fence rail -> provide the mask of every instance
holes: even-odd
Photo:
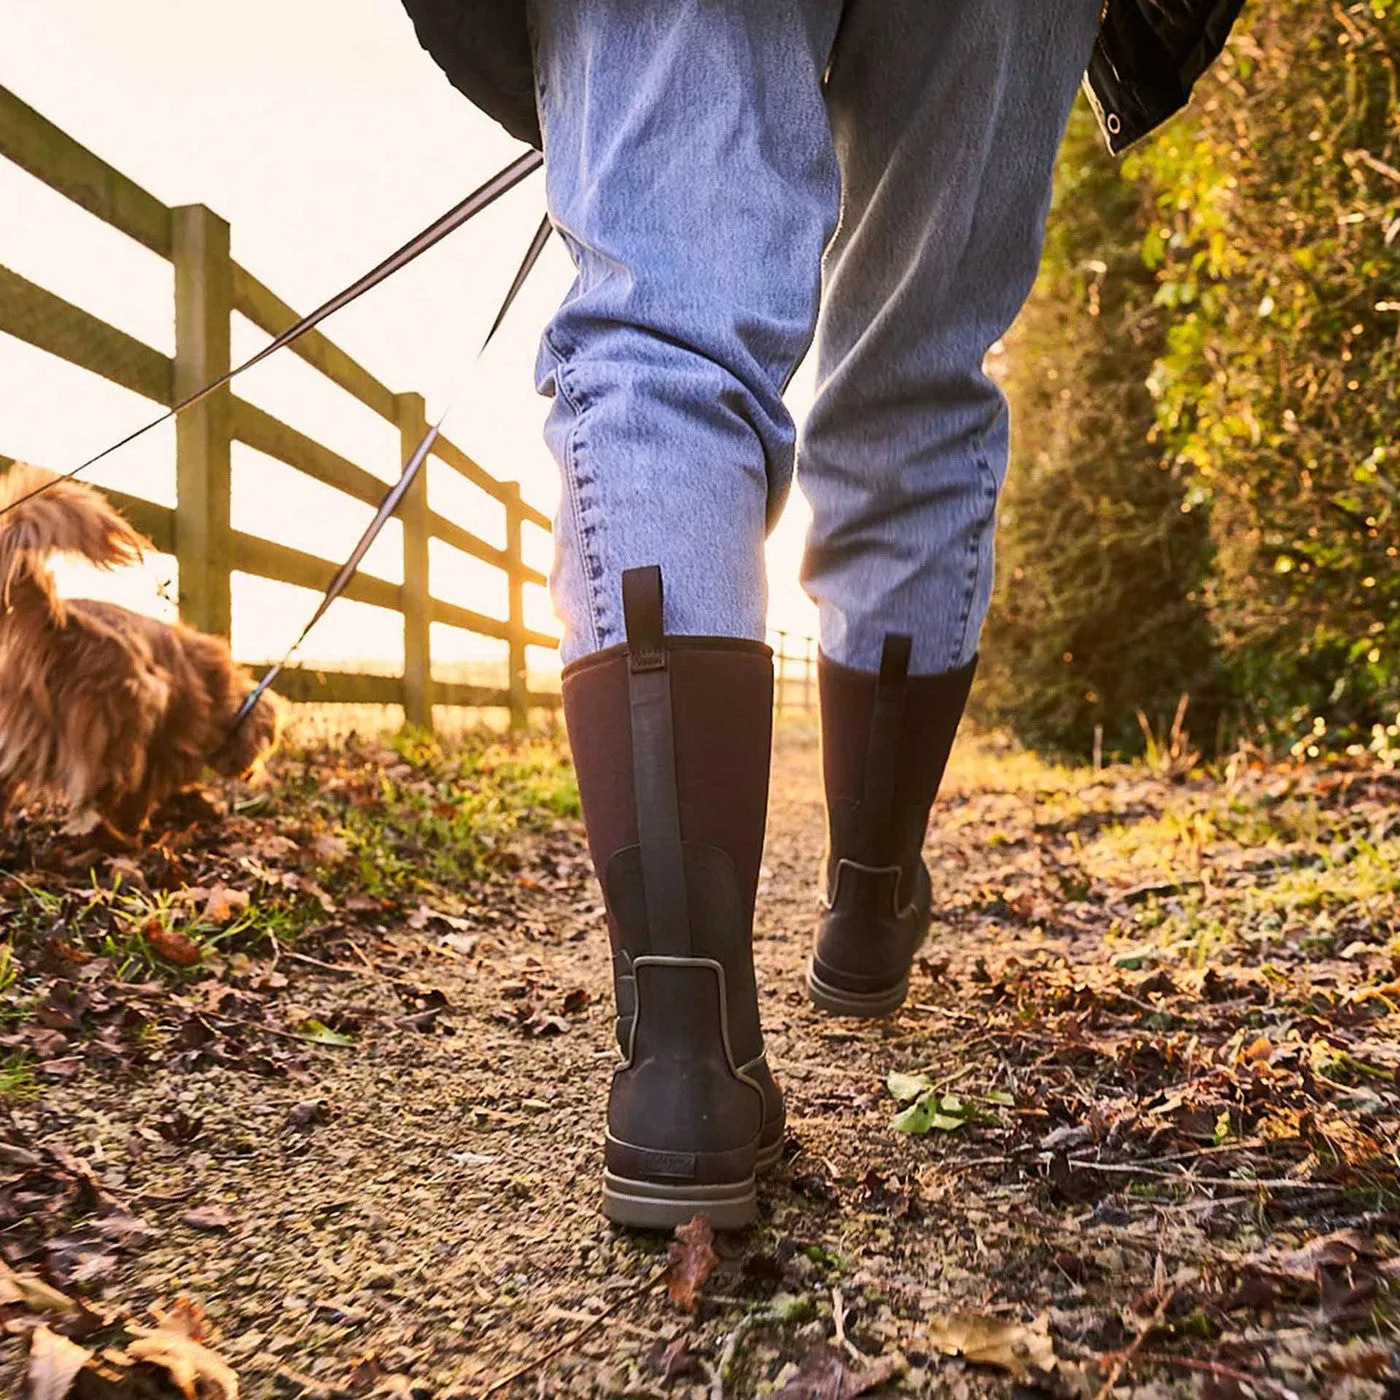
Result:
[[[166,408],[227,372],[231,363],[231,318],[237,313],[274,338],[298,321],[297,313],[229,255],[229,225],[202,204],[169,208],[0,85],[0,156],[174,265],[175,355],[170,357],[0,264],[0,330]],[[532,708],[558,706],[559,695],[528,688],[526,647],[556,648],[558,639],[525,625],[524,589],[546,586],[546,575],[523,562],[523,526],[550,530],[550,519],[522,499],[518,484],[496,479],[453,442],[439,436],[432,455],[505,508],[505,548],[492,544],[432,508],[422,473],[397,512],[403,528],[403,584],[360,573],[346,587],[344,597],[401,614],[405,665],[401,677],[290,667],[276,685],[284,698],[303,702],[401,705],[409,722],[431,727],[433,706],[504,707],[519,724]],[[105,491],[132,524],[178,563],[180,617],[203,630],[230,635],[232,619],[231,576],[234,571],[322,592],[339,564],[233,528],[231,521],[231,448],[235,441],[359,502],[377,507],[388,486],[383,479],[224,387],[181,414],[176,423],[176,504],[173,509],[119,490]],[[346,393],[398,428],[404,462],[427,430],[424,401],[419,394],[393,392],[320,331],[310,331],[287,348]],[[506,575],[508,616],[497,619],[431,593],[427,552],[433,538]],[[431,627],[436,623],[507,643],[508,685],[493,687],[439,681],[432,676]],[[781,631],[774,634],[776,708],[809,710],[815,706],[815,642]]]
[[[172,263],[175,276],[175,355],[171,357],[0,265],[0,330],[167,408],[230,369],[231,319],[236,312],[273,337],[297,322],[297,313],[229,255],[229,225],[203,205],[167,206],[0,86],[0,154],[93,215]],[[528,687],[526,647],[557,647],[557,638],[525,625],[524,589],[546,585],[545,575],[523,563],[522,527],[551,528],[547,516],[523,500],[517,483],[497,480],[454,443],[439,437],[434,456],[505,509],[505,547],[496,546],[430,507],[426,473],[420,475],[397,512],[403,528],[403,584],[359,574],[344,596],[401,614],[404,632],[404,670],[399,678],[292,668],[277,683],[288,699],[326,703],[400,704],[411,723],[431,726],[434,705],[503,706],[519,724],[532,708],[557,706],[559,696]],[[232,621],[231,576],[235,571],[320,592],[328,585],[339,564],[231,527],[231,446],[237,442],[364,504],[379,505],[388,483],[225,388],[182,413],[176,423],[176,504],[173,509],[117,490],[106,492],[137,528],[178,561],[180,617],[198,628],[228,636]],[[398,429],[404,462],[427,430],[424,400],[416,393],[395,393],[319,331],[309,332],[289,347],[300,359]],[[428,557],[434,538],[506,575],[508,616],[497,619],[431,593]],[[430,637],[435,622],[507,643],[507,681],[503,688],[434,680]]]

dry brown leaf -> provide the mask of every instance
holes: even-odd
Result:
[[[196,965],[201,959],[201,951],[195,943],[183,934],[166,929],[154,919],[142,931],[142,936],[156,954],[176,966],[187,967]]]
[[[1362,1258],[1374,1258],[1379,1253],[1374,1243],[1355,1230],[1341,1230],[1328,1235],[1313,1238],[1297,1249],[1281,1253],[1267,1251],[1249,1256],[1244,1262],[1298,1281],[1312,1281],[1322,1268],[1349,1268]]]
[[[207,1314],[200,1303],[182,1295],[176,1299],[168,1313],[154,1306],[151,1310],[158,1325],[169,1330],[180,1332],[194,1341],[203,1343],[209,1340],[212,1334]]]
[[[15,1272],[0,1261],[0,1301],[21,1303],[32,1312],[65,1315],[77,1313],[82,1310],[79,1303],[32,1274]]]
[[[929,1325],[931,1340],[945,1354],[962,1356],[972,1363],[996,1366],[1023,1382],[1032,1379],[1033,1372],[1046,1373],[1054,1370],[1058,1362],[1044,1319],[1031,1326],[974,1314],[957,1313],[931,1318]]]
[[[41,1324],[32,1333],[26,1380],[28,1400],[65,1400],[77,1376],[93,1353]]]
[[[840,1352],[827,1343],[820,1343],[805,1354],[796,1373],[778,1390],[773,1393],[772,1400],[854,1400],[885,1384],[906,1367],[903,1358],[896,1355],[882,1357],[859,1369],[852,1369]]]
[[[238,1400],[239,1391],[236,1373],[214,1352],[194,1341],[185,1332],[165,1327],[147,1329],[129,1323],[128,1328],[140,1335],[124,1349],[134,1359],[164,1369],[187,1400]]]
[[[330,834],[320,834],[312,840],[309,851],[317,862],[324,865],[338,864],[348,859],[350,855],[350,846],[344,838]]]
[[[211,1231],[229,1229],[233,1223],[233,1216],[226,1207],[218,1204],[196,1207],[185,1213],[182,1221],[192,1228]]]
[[[688,1223],[676,1226],[668,1252],[668,1265],[664,1276],[669,1296],[676,1305],[693,1312],[697,1309],[699,1292],[719,1261],[712,1247],[713,1233],[708,1216],[698,1213]]]
[[[219,926],[229,923],[248,908],[251,896],[246,892],[220,885],[210,890],[201,915],[204,921]]]

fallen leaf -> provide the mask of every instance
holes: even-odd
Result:
[[[185,1332],[164,1327],[148,1329],[128,1324],[129,1329],[138,1332],[138,1338],[126,1347],[127,1353],[136,1360],[164,1369],[187,1400],[238,1400],[239,1389],[236,1373],[216,1354],[193,1340]]]
[[[333,1030],[317,1019],[311,1018],[302,1022],[298,1029],[298,1034],[304,1039],[317,1044],[341,1047],[354,1046],[354,1037]]]
[[[425,930],[430,922],[436,922],[445,926],[450,930],[461,933],[469,930],[472,926],[468,920],[432,908],[426,904],[421,904],[407,920],[408,927],[417,931]]]
[[[929,1089],[894,1118],[893,1125],[896,1130],[912,1135],[921,1136],[933,1131],[951,1132],[964,1128],[966,1121],[961,1115],[965,1110],[961,1100],[951,1096],[940,1096],[936,1090]]]
[[[338,912],[336,903],[328,893],[315,881],[304,876],[298,876],[290,873],[284,877],[284,884],[289,888],[299,890],[315,899],[326,914],[334,915]]]
[[[200,947],[183,934],[166,929],[155,920],[142,929],[142,936],[155,953],[166,961],[181,967],[190,967],[199,963],[202,956]]]
[[[202,917],[204,921],[219,926],[227,924],[248,908],[250,901],[249,893],[220,885],[210,891],[203,908]]]
[[[896,1356],[882,1357],[867,1366],[852,1370],[840,1352],[827,1343],[820,1343],[804,1355],[797,1370],[780,1389],[773,1392],[770,1400],[853,1400],[884,1384],[904,1368],[903,1358]]]
[[[1350,1268],[1362,1257],[1376,1257],[1378,1250],[1372,1242],[1355,1230],[1342,1230],[1332,1234],[1311,1239],[1298,1249],[1280,1254],[1266,1253],[1250,1256],[1246,1262],[1259,1265],[1298,1281],[1311,1281],[1321,1268]]]
[[[1022,1382],[1031,1380],[1034,1374],[1054,1371],[1058,1361],[1043,1318],[1032,1327],[980,1315],[959,1313],[932,1317],[929,1323],[930,1338],[939,1350],[948,1355],[962,1355],[970,1362],[998,1367]]]
[[[668,1265],[664,1276],[669,1296],[676,1305],[693,1312],[697,1309],[699,1291],[719,1262],[712,1246],[713,1232],[708,1216],[697,1213],[688,1223],[676,1226],[668,1252]]]
[[[184,1223],[192,1228],[212,1231],[230,1229],[233,1223],[233,1216],[226,1207],[219,1205],[207,1205],[193,1208],[182,1217]]]
[[[1038,1146],[1043,1150],[1065,1150],[1086,1145],[1092,1142],[1094,1137],[1093,1127],[1086,1124],[1060,1126],[1039,1139]]]
[[[568,1033],[571,1023],[564,1017],[542,1011],[538,1011],[521,1024],[527,1034],[537,1037]]]
[[[170,1330],[177,1331],[197,1342],[204,1343],[212,1336],[207,1316],[202,1305],[187,1297],[181,1296],[176,1299],[168,1314],[155,1306],[152,1311],[159,1325]]]
[[[645,1367],[665,1381],[686,1377],[702,1377],[705,1371],[698,1359],[688,1350],[685,1337],[678,1337],[668,1342],[664,1339],[658,1339],[649,1350],[644,1360]]]
[[[76,1377],[93,1353],[40,1324],[32,1334],[26,1380],[28,1400],[65,1400]]]
[[[296,1103],[288,1114],[288,1121],[295,1127],[307,1127],[328,1122],[330,1114],[327,1106],[323,1101],[312,1100]]]
[[[310,852],[317,862],[324,864],[338,864],[349,858],[350,852],[349,844],[344,838],[329,834],[320,834],[311,842]]]
[[[64,1315],[81,1312],[81,1305],[33,1274],[14,1272],[0,1261],[0,1296],[7,1301],[21,1301],[31,1312]]]
[[[890,1094],[899,1102],[903,1103],[916,1099],[934,1086],[926,1074],[912,1075],[891,1070],[887,1077],[886,1086]]]

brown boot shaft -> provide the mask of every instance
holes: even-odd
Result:
[[[816,1005],[839,1014],[878,1016],[894,1010],[905,998],[912,959],[927,933],[931,917],[931,888],[921,853],[931,808],[941,783],[975,671],[975,661],[959,671],[932,677],[909,677],[910,642],[906,636],[887,639],[880,674],[859,672],[819,658],[823,771],[827,802],[828,840],[823,873],[823,911],[808,979],[809,991]]]
[[[659,570],[634,570],[623,576],[629,643],[577,662],[564,673],[565,708],[594,863],[605,895],[613,953],[622,1064],[614,1078],[609,1106],[604,1210],[622,1223],[667,1226],[704,1209],[718,1226],[746,1224],[754,1215],[754,1167],[776,1155],[782,1132],[782,1101],[764,1060],[751,951],[753,909],[765,827],[772,724],[772,655],[763,644],[722,638],[668,637],[662,633]]]

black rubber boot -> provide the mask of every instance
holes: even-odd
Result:
[[[976,661],[958,671],[932,677],[909,677],[910,637],[887,636],[878,675],[853,670],[819,657],[823,769],[828,815],[828,837],[821,916],[807,978],[810,999],[819,1009],[841,1015],[872,1018],[892,1013],[906,1000],[913,958],[927,936],[932,916],[931,880],[921,854],[929,817],[969,694]]]
[[[625,572],[623,586],[628,642],[569,665],[563,676],[564,705],[593,860],[605,896],[614,959],[618,1043],[624,1059],[613,1080],[609,1102],[603,1197],[604,1215],[626,1225],[669,1228],[703,1210],[719,1229],[748,1225],[756,1216],[755,1171],[776,1162],[783,1142],[783,1101],[764,1059],[751,947],[753,911],[765,830],[772,729],[772,652],[760,643],[720,638],[663,636],[660,569]]]

